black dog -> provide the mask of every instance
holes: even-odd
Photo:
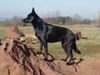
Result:
[[[70,30],[66,28],[62,27],[55,26],[50,24],[45,23],[36,13],[34,10],[34,8],[33,8],[31,13],[27,16],[28,17],[24,19],[23,22],[28,23],[32,23],[33,26],[35,31],[35,34],[40,41],[40,51],[42,51],[44,45],[45,53],[45,60],[48,60],[48,44],[46,43],[51,42],[56,42],[61,41],[62,46],[64,50],[67,55],[66,59],[64,60],[67,60],[70,55],[70,59],[68,63],[66,64],[73,64],[74,63],[73,59],[73,55],[72,51],[73,49],[76,53],[81,54],[81,52],[77,49],[75,36],[73,32]]]

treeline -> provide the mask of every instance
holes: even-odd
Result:
[[[81,16],[77,15],[73,16],[75,17],[65,16],[67,17],[59,16],[51,17],[47,17],[41,18],[46,22],[51,24],[64,25],[72,25],[81,24],[79,25],[83,24],[87,24],[85,25],[90,24],[95,24],[100,27],[100,18],[98,18],[94,20],[92,20],[88,18],[83,19]],[[27,24],[22,22],[22,19],[24,18],[16,16],[10,19],[2,20],[0,20],[0,26],[4,26],[15,25],[24,26],[29,26],[32,24],[28,24],[28,25]]]
[[[44,18],[44,22],[45,21],[48,23],[58,24],[63,25],[70,25],[83,24],[89,24],[94,23],[94,20],[91,20],[87,18],[85,19],[75,18],[69,17],[71,16],[63,17],[59,16],[61,17],[52,17]]]

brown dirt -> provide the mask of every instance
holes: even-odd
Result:
[[[15,41],[11,41],[8,43],[4,43],[0,48],[1,49],[0,52],[0,75],[100,75],[100,57],[96,57],[85,60],[78,64],[75,64],[70,66],[66,65],[66,63],[65,62],[60,60],[48,61],[44,61],[44,55],[42,54],[36,54],[36,52],[34,48],[30,47],[25,44]],[[76,63],[78,61],[77,59]]]
[[[6,31],[6,33],[4,38],[8,40],[11,39],[16,40],[20,40],[21,37],[25,35],[19,30],[20,29],[16,26],[15,25],[8,27]]]
[[[90,50],[95,51],[93,50],[97,51],[100,51],[100,45],[95,45],[97,46],[93,45],[95,46],[89,46],[88,45],[87,50]]]

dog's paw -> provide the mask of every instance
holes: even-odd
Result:
[[[73,61],[69,61],[71,62],[67,62],[66,65],[72,65],[76,63]]]
[[[45,61],[50,61],[46,58],[44,58]]]
[[[81,52],[79,51],[76,52],[79,54],[81,54]]]

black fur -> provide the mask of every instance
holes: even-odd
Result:
[[[62,46],[67,56],[65,60],[69,59],[67,58],[70,57],[70,59],[67,64],[72,64],[73,62],[73,55],[72,51],[73,49],[76,53],[81,54],[81,52],[77,49],[75,36],[73,32],[70,30],[66,28],[62,27],[55,26],[50,24],[45,23],[36,13],[34,10],[34,8],[33,8],[31,13],[27,16],[28,17],[24,19],[23,22],[28,23],[32,23],[33,26],[35,31],[35,35],[37,36],[40,41],[40,50],[41,52],[44,46],[45,54],[45,60],[48,60],[48,44],[46,43],[51,42],[56,42],[61,41]]]

